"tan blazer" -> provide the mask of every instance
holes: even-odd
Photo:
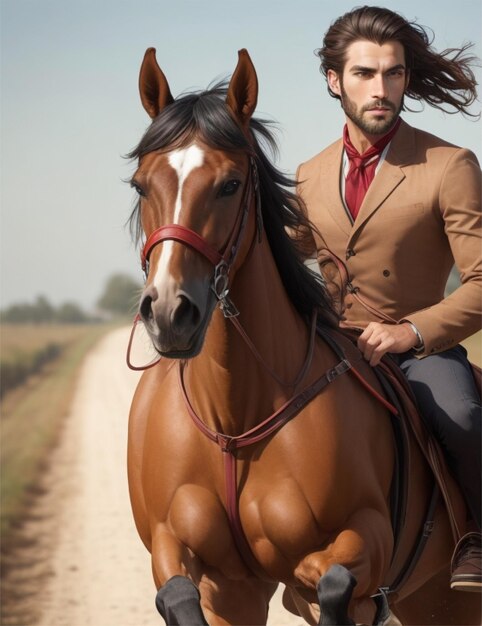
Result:
[[[341,139],[299,167],[298,172],[299,192],[306,205],[309,217],[322,235],[315,235],[319,259],[325,245],[346,263],[352,285],[359,290],[359,294],[383,313],[397,320],[408,319],[419,329],[425,344],[424,355],[448,349],[480,329],[482,310],[481,170],[474,154],[402,122],[383,162],[370,187],[354,223],[344,205],[340,188],[343,148]],[[344,314],[349,325],[364,327],[370,321],[379,319],[366,311],[352,295],[347,294]],[[445,285],[454,261],[461,275],[462,285],[449,296],[444,298]]]

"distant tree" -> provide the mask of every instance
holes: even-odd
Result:
[[[115,315],[122,315],[131,314],[135,309],[136,305],[141,289],[141,285],[129,275],[123,274],[115,274],[108,279],[103,293],[97,302],[97,306],[102,310]]]
[[[22,303],[14,304],[1,312],[1,321],[15,323],[49,323],[55,320],[55,310],[45,296],[40,295],[33,304],[27,303]]]
[[[15,303],[0,312],[0,321],[6,323],[13,323],[17,324],[28,323],[35,324],[58,323],[84,323],[93,320],[75,302],[66,302],[57,308],[53,307],[45,296],[37,296],[37,298],[34,303]]]
[[[31,322],[32,312],[32,305],[25,303],[17,303],[19,304],[14,304],[1,311],[0,321],[8,323],[22,323]]]
[[[55,310],[46,297],[42,295],[39,295],[36,300],[32,307],[32,313],[33,321],[37,323],[41,323],[52,322],[55,317]]]
[[[90,319],[88,315],[83,311],[79,305],[73,302],[65,302],[57,309],[56,314],[56,320],[61,323],[72,323],[70,324],[83,323],[88,322]]]

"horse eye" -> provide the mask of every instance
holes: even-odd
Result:
[[[241,184],[242,183],[238,180],[234,179],[227,181],[222,187],[218,195],[222,197],[234,195],[238,189]]]
[[[132,180],[130,183],[131,187],[142,197],[145,197],[146,195],[143,189],[142,188],[136,181]]]

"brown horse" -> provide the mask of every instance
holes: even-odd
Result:
[[[336,317],[321,279],[303,264],[303,231],[308,225],[297,197],[288,189],[291,183],[271,164],[259,142],[272,140],[265,123],[252,118],[257,99],[257,78],[247,52],[241,50],[237,67],[227,88],[219,85],[208,91],[174,98],[150,48],[140,71],[141,101],[153,121],[132,156],[140,161],[131,182],[141,197],[131,220],[147,239],[142,255],[147,277],[138,312],[158,353],[164,358],[144,372],[133,401],[130,417],[128,467],[132,507],[139,535],[151,554],[157,606],[167,624],[266,624],[270,599],[280,581],[285,584],[284,606],[311,624],[398,624],[387,604],[404,624],[479,624],[478,597],[449,591],[448,575],[453,539],[444,506],[437,500],[433,531],[415,569],[406,574],[401,589],[390,589],[394,556],[394,533],[389,504],[396,458],[393,433],[387,408],[360,383],[360,375],[373,389],[380,389],[376,377],[349,342],[336,335]],[[404,522],[404,550],[395,560],[405,563],[424,524],[433,481],[423,456],[415,450],[410,461],[419,494],[410,500]]]

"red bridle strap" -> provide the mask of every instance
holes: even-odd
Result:
[[[148,259],[153,248],[159,243],[166,240],[174,240],[189,246],[199,252],[215,266],[223,259],[223,256],[202,237],[194,231],[184,226],[175,224],[171,224],[156,229],[148,238],[143,248],[141,255],[142,269],[146,273]]]
[[[232,232],[223,248],[224,252],[220,252],[214,248],[199,234],[187,227],[177,224],[162,226],[151,233],[142,249],[141,256],[142,269],[147,274],[148,260],[153,248],[158,244],[166,240],[174,240],[192,248],[200,253],[216,267],[223,261],[228,272],[236,257],[243,235],[251,202],[251,191],[254,183],[255,190],[256,212],[260,212],[258,195],[257,168],[254,159],[250,156],[250,167],[247,178],[247,182],[245,186],[238,213]],[[260,218],[258,218],[258,226],[260,226]]]

